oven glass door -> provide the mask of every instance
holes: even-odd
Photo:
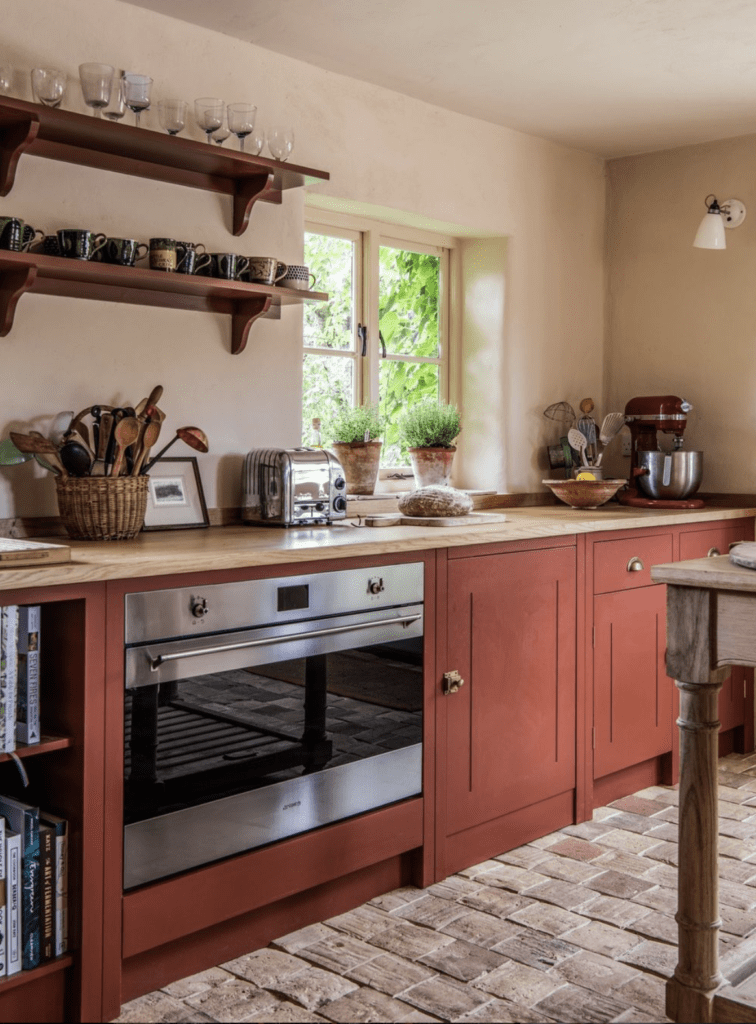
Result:
[[[422,708],[423,696],[422,635],[331,652],[189,676],[125,691],[125,888],[129,888],[407,798],[421,793]]]

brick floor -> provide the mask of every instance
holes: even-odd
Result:
[[[664,1022],[664,984],[676,964],[676,789],[652,787],[596,810],[593,821],[569,827],[463,871],[422,891],[410,886],[385,894],[354,910],[281,937],[268,947],[167,986],[123,1006],[119,1024],[189,1024],[194,1021],[461,1022]],[[756,755],[721,758],[721,884],[722,948],[730,951],[756,928]]]

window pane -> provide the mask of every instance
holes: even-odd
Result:
[[[385,246],[381,246],[379,253],[380,276],[379,295],[379,327],[389,354],[438,357],[439,319],[439,281],[441,260],[439,256]]]
[[[344,409],[355,405],[354,388],[354,360],[350,358],[305,353],[303,371],[303,411],[302,440],[305,445],[316,443],[312,423],[313,418],[320,418],[324,427],[328,419]]]
[[[354,244],[351,240],[306,232],[304,258],[307,265],[316,278],[315,288],[320,291],[328,292],[330,297],[328,302],[305,305],[303,337],[305,347],[318,347],[354,351]]]
[[[408,465],[410,461],[407,449],[400,444],[398,432],[398,423],[400,415],[413,405],[427,398],[439,399],[439,365],[430,363],[417,363],[385,359],[380,362],[380,410],[386,421],[386,425],[381,462],[383,466]]]

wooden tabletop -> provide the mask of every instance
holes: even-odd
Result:
[[[750,569],[734,564],[727,554],[674,563],[656,565],[651,568],[652,579],[656,582],[683,586],[702,587],[720,590],[732,590],[756,592],[756,570]]]

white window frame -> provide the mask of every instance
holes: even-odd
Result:
[[[451,236],[357,216],[318,209],[308,211],[304,231],[355,240],[355,308],[352,350],[328,350],[328,355],[346,356],[355,359],[355,404],[359,405],[378,399],[380,361],[379,318],[379,250],[382,245],[441,256],[439,308],[439,352],[436,358],[404,356],[386,357],[398,361],[436,363],[439,367],[439,400],[443,402],[457,401],[456,346],[451,314],[453,285],[456,271],[456,239]],[[360,357],[361,345],[357,333],[358,324],[366,325],[368,332],[367,358]],[[411,477],[410,467],[381,467],[380,478],[400,474]],[[302,352],[323,355],[324,349],[305,347]]]

